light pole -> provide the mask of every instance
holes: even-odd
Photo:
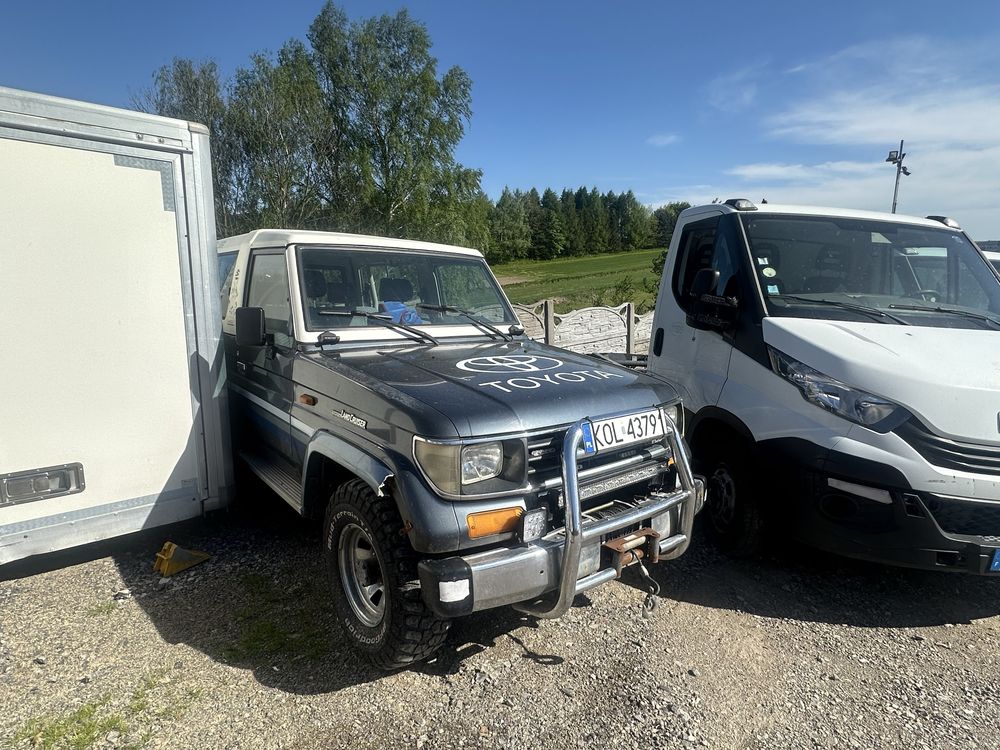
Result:
[[[891,150],[885,162],[896,164],[896,174],[891,213],[896,213],[899,183],[901,174],[908,176],[912,173],[903,165],[903,160],[906,155],[903,151],[904,140],[900,140],[899,151]]]

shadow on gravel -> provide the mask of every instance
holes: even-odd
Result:
[[[131,594],[130,606],[140,607],[166,643],[187,645],[223,664],[252,671],[259,683],[284,691],[303,694],[327,693],[381,679],[386,673],[375,669],[347,645],[334,616],[322,554],[318,524],[304,520],[264,489],[249,502],[198,520],[145,531],[127,537],[45,557],[4,570],[5,577],[14,578],[111,556]],[[455,620],[445,645],[433,659],[412,669],[428,674],[443,675],[458,673],[464,660],[508,638],[520,647],[524,658],[540,665],[560,664],[562,657],[534,652],[514,632],[523,626],[537,627],[536,619],[505,609]],[[161,583],[160,576],[151,569],[156,553],[167,539],[185,548],[206,551],[212,558]]]
[[[698,527],[688,552],[677,560],[655,565],[651,572],[661,586],[660,597],[721,609],[737,610],[760,616],[864,627],[917,627],[956,624],[1000,614],[1000,579],[943,572],[904,569],[849,559],[800,546],[791,547],[779,555],[739,559],[729,558],[715,550]],[[638,574],[630,569],[622,580],[645,591]]]

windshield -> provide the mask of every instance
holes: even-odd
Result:
[[[771,315],[859,320],[875,320],[916,325],[997,329],[1000,322],[1000,281],[964,234],[944,227],[938,228],[872,220],[831,217],[770,214],[745,215],[740,215],[746,231],[756,275]]]
[[[476,319],[495,324],[509,325],[518,322],[485,262],[481,259],[434,252],[364,250],[333,247],[309,247],[299,250],[300,282],[307,330],[316,331],[352,327],[385,327],[365,314],[375,314],[393,322],[413,326],[470,325],[469,313]]]

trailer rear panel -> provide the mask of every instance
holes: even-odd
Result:
[[[226,502],[230,480],[214,252],[214,227],[207,134],[198,125],[0,88],[0,280],[0,329],[6,355],[2,371],[4,413],[0,431],[0,562],[81,544],[195,516]]]

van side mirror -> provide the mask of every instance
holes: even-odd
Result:
[[[691,298],[690,312],[686,317],[688,325],[698,330],[711,330],[724,331],[732,328],[736,321],[738,313],[738,300],[734,297],[719,296],[717,287],[720,277],[720,271],[710,268],[699,269],[692,281],[690,294]]]
[[[237,347],[260,347],[266,344],[264,310],[260,307],[239,307],[235,312],[235,335]]]
[[[696,273],[691,286],[690,295],[696,300],[700,300],[702,296],[714,293],[717,287],[720,276],[720,272],[712,268],[702,268]]]

